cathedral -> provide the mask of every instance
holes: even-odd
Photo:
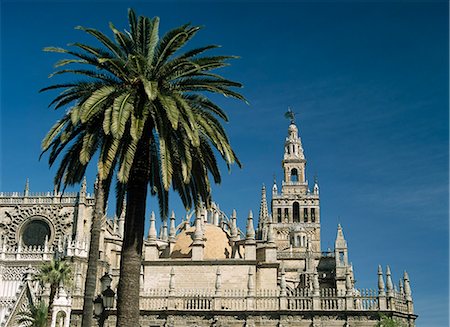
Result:
[[[140,295],[141,327],[170,326],[211,326],[236,327],[240,326],[355,327],[376,326],[383,315],[394,318],[406,326],[415,326],[416,315],[414,311],[409,278],[406,271],[400,281],[394,283],[389,266],[379,266],[373,277],[375,288],[358,290],[342,225],[338,225],[333,250],[324,251],[321,246],[321,219],[319,186],[316,179],[311,187],[306,178],[306,159],[297,126],[292,120],[288,128],[282,161],[283,177],[281,184],[274,183],[270,190],[262,187],[259,214],[248,213],[225,212],[214,202],[210,208],[200,207],[182,217],[170,216],[157,231],[155,214],[149,214],[150,226],[144,245],[141,270]],[[88,193],[85,180],[77,193],[62,193],[55,192],[31,193],[27,182],[24,192],[0,193],[0,327],[20,326],[17,317],[28,304],[47,299],[50,291],[34,282],[33,276],[41,264],[57,256],[67,258],[72,266],[73,284],[60,286],[53,307],[53,327],[80,326],[83,303],[84,278],[86,270],[94,196]],[[100,242],[98,276],[111,276],[111,288],[115,291],[118,281],[124,218],[123,214],[119,217],[104,218]],[[115,310],[112,306],[104,326],[115,326]],[[237,219],[245,222],[245,231],[238,228]],[[99,294],[104,288],[99,281],[97,289]]]

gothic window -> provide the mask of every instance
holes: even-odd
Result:
[[[313,222],[314,224],[315,220],[315,208],[311,208],[311,222]]]
[[[281,223],[282,221],[282,212],[281,208],[278,208],[277,211],[277,219],[278,223]]]
[[[46,237],[50,238],[50,226],[44,221],[40,219],[32,219],[25,225],[23,229],[22,236],[23,243],[27,246],[43,246],[45,242]]]
[[[289,212],[288,210],[290,209],[286,208],[284,210],[284,215],[285,221],[288,221],[289,219]]]
[[[297,240],[296,244],[297,246],[301,246],[301,241],[300,236],[297,236]]]
[[[295,168],[294,167],[291,171],[291,181],[294,182],[298,182],[299,179],[298,174],[298,170]]]
[[[306,208],[305,207],[303,211],[304,213],[304,222],[308,222],[308,209]]]
[[[300,222],[300,211],[299,204],[298,202],[294,202],[293,205],[293,222],[295,223]]]

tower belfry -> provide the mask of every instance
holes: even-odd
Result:
[[[294,113],[289,109],[285,116],[290,119],[290,124],[288,128],[288,134],[285,140],[282,167],[284,175],[281,187],[281,193],[278,192],[278,187],[274,185],[271,205],[273,220],[273,225],[278,251],[286,250],[300,252],[306,252],[309,243],[310,251],[318,253],[321,251],[320,244],[320,203],[317,183],[315,183],[315,192],[310,192],[308,186],[308,182],[306,178],[306,160],[301,140],[295,120]]]

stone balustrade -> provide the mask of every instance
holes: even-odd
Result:
[[[88,254],[88,244],[84,241],[76,241],[74,240],[65,242],[58,246],[31,246],[19,245],[11,246],[7,245],[5,240],[0,239],[0,261],[47,261],[52,259],[57,252],[64,253],[65,256],[70,257],[74,255],[87,258]]]
[[[334,289],[322,289],[316,297],[311,289],[300,289],[290,290],[282,297],[279,290],[257,290],[253,296],[249,296],[247,290],[239,289],[224,289],[218,295],[214,289],[205,289],[201,290],[189,289],[170,290],[166,289],[153,289],[142,293],[140,299],[140,310],[145,311],[161,311],[165,310],[194,311],[240,311],[244,310],[261,311],[277,311],[281,310],[292,311],[312,311],[316,310],[329,311],[340,311],[344,310],[357,311],[380,311],[377,291],[364,289],[360,290],[354,290],[351,295],[347,295],[345,291],[338,291]],[[408,313],[407,303],[403,293],[396,291],[392,299],[393,305],[386,310]],[[74,296],[72,300],[73,310],[82,310],[83,300],[82,296]]]
[[[0,204],[5,205],[32,204],[69,204],[73,205],[77,202],[79,197],[78,193],[74,192],[57,193],[49,192],[30,192],[26,195],[21,192],[0,192]],[[95,201],[94,196],[88,193],[87,192],[85,200],[88,205],[93,205]]]

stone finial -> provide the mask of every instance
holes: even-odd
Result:
[[[248,216],[246,230],[246,239],[249,240],[254,240],[255,238],[255,232],[253,224],[253,215],[252,211],[250,211]]]
[[[275,243],[274,238],[273,225],[271,221],[270,221],[268,226],[267,241],[269,243]]]
[[[169,287],[169,294],[172,295],[174,291],[175,287],[175,283],[174,278],[175,274],[174,267],[172,267],[170,272]]]
[[[152,210],[150,217],[150,225],[148,235],[148,240],[152,242],[156,242],[157,238],[157,235],[155,223],[155,214]]]
[[[278,190],[276,181],[275,178],[273,183],[272,190],[272,195],[278,195]]]
[[[215,293],[216,295],[220,295],[221,291],[222,284],[221,271],[219,266],[216,271],[215,291]]]
[[[388,296],[392,296],[393,294],[393,284],[391,276],[391,271],[389,266],[387,266],[386,269],[386,284],[387,294]]]
[[[407,272],[405,270],[403,278],[404,282],[404,288],[405,296],[407,301],[412,301],[412,297],[410,283],[409,277]]]
[[[383,278],[383,274],[381,265],[379,265],[378,268],[378,292],[380,296],[385,296],[385,286]]]
[[[346,293],[347,295],[351,295],[353,287],[351,279],[351,274],[349,269],[347,269],[346,272],[346,281],[345,279]]]
[[[62,283],[59,283],[58,292],[58,298],[67,298],[67,294],[64,288]]]
[[[318,195],[319,195],[319,188],[317,176],[314,176],[314,183],[313,194]]]
[[[399,290],[400,294],[405,295],[404,286],[403,287],[403,282],[400,278],[399,283]]]
[[[280,296],[286,296],[286,284],[285,269],[284,262],[282,262],[281,265],[281,270],[280,287]]]
[[[248,294],[249,296],[253,296],[255,291],[255,285],[253,275],[254,275],[252,267],[249,267],[248,274],[248,284],[247,282],[248,290]]]
[[[203,241],[203,237],[202,226],[201,218],[200,217],[196,217],[195,224],[194,241],[194,243],[202,243]]]
[[[45,236],[44,247],[44,251],[46,254],[49,250],[48,244],[49,240],[48,239],[48,235]]]
[[[26,180],[24,192],[24,196],[27,197],[29,196],[29,178],[26,178]]]
[[[320,296],[320,288],[318,276],[317,268],[315,268],[313,276],[313,295],[316,296]]]
[[[175,220],[176,220],[174,211],[172,211],[170,219],[169,237],[169,242],[174,242],[175,240],[176,233]]]
[[[86,194],[87,190],[87,180],[85,175],[84,177],[81,184],[80,193],[85,194]]]
[[[234,208],[233,210],[231,218],[230,216],[231,220],[231,237],[233,240],[237,240],[238,238],[238,232],[236,223],[237,219],[237,216],[236,211]]]
[[[218,226],[219,226],[220,221],[219,216],[219,210],[217,208],[213,208],[213,215],[212,213],[213,219],[213,225]]]
[[[163,220],[162,225],[162,231],[160,237],[161,240],[166,241],[168,240],[168,229],[167,222],[167,218],[166,216]]]

